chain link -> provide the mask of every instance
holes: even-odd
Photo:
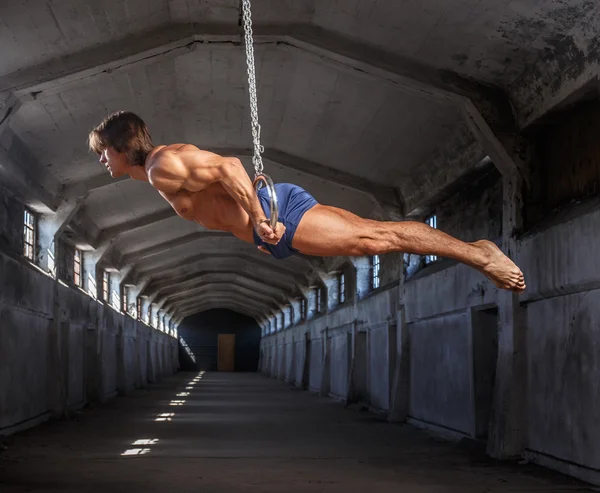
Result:
[[[254,149],[253,161],[256,177],[263,172],[263,166],[261,153],[265,151],[260,142],[260,134],[261,128],[258,121],[258,106],[257,95],[253,43],[253,38],[250,0],[242,0],[243,16],[245,39],[246,57],[249,87],[251,119],[251,125]]]

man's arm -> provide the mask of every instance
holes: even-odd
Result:
[[[223,161],[219,169],[219,180],[232,197],[241,205],[248,214],[255,228],[261,221],[266,220],[266,216],[261,206],[254,187],[247,173],[240,160],[236,158],[222,158]]]
[[[174,193],[183,189],[191,192],[200,191],[213,183],[220,182],[237,203],[247,212],[255,228],[261,222],[266,219],[252,183],[240,160],[236,158],[226,158],[218,155],[193,148],[194,150],[181,152],[165,151],[160,151],[151,166],[148,176],[150,183],[156,188],[166,193]]]

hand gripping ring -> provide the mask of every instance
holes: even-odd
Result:
[[[263,173],[261,173],[256,175],[253,184],[257,192],[261,187],[261,181],[267,188],[270,200],[270,212],[271,210],[270,222],[271,228],[275,231],[278,220],[278,202],[273,182],[269,176]]]

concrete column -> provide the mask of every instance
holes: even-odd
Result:
[[[499,331],[498,338],[498,357],[496,375],[494,403],[492,412],[487,451],[493,458],[506,459],[521,456],[525,448],[527,432],[527,371],[526,348],[526,319],[525,310],[520,304],[518,295],[501,289],[498,294]],[[522,179],[518,173],[503,176],[503,250],[518,265],[519,255],[516,234],[522,230]]]
[[[389,422],[403,422],[407,419],[409,410],[410,388],[410,348],[409,329],[406,322],[404,305],[397,312],[397,321],[396,344],[396,355],[392,383],[390,402],[390,412],[388,418]]]
[[[98,304],[94,304],[91,315],[91,322],[86,331],[85,338],[85,345],[86,349],[85,354],[86,382],[86,398],[87,402],[96,402],[100,400],[102,395],[103,382],[102,361],[102,342],[100,326],[100,314],[104,307]]]
[[[109,303],[111,307],[120,312],[122,311],[122,303],[121,298],[120,283],[121,277],[119,271],[110,270],[109,291]]]
[[[116,336],[117,354],[117,391],[119,395],[126,395],[128,390],[127,387],[126,360],[126,353],[125,349],[126,341],[126,331],[122,319],[119,324]]]
[[[351,347],[347,349],[351,352],[350,360],[350,365],[348,377],[348,387],[346,395],[346,406],[353,403],[357,402],[356,395],[356,374],[357,370],[356,365],[356,344],[358,328],[358,324],[356,320],[353,323],[351,337]]]
[[[39,219],[38,226],[38,240],[39,250],[37,256],[39,266],[45,271],[56,277],[56,268],[58,256],[58,240],[67,226],[79,211],[85,200],[85,196],[84,198],[66,200],[61,203],[56,212],[42,215]]]
[[[151,307],[149,300],[143,296],[142,301],[142,314],[140,315],[140,319],[148,325],[150,325]]]
[[[498,294],[499,329],[498,340],[498,355],[494,402],[491,419],[487,449],[488,454],[495,458],[504,459],[521,456],[524,450],[527,433],[526,321],[525,312],[520,305],[518,296],[501,289]],[[518,265],[518,251],[516,237],[523,227],[522,219],[523,189],[529,180],[529,168],[528,164],[532,151],[531,144],[518,135],[518,130],[513,122],[503,129],[503,135],[496,135],[470,100],[464,104],[464,114],[467,122],[473,133],[477,137],[503,177],[503,220],[502,229],[503,251]]]
[[[84,277],[83,284],[83,289],[87,291],[89,295],[97,299],[101,299],[102,295],[102,279],[100,266],[112,248],[114,242],[112,241],[103,244],[95,250],[89,251],[85,251],[83,255],[83,273]]]
[[[390,411],[388,417],[389,422],[405,422],[408,416],[410,389],[410,349],[409,330],[406,324],[405,313],[405,304],[409,302],[405,297],[405,291],[404,287],[409,265],[406,270],[402,270],[399,281],[398,292],[398,309],[396,315],[396,328],[395,347],[390,348],[390,357],[394,365],[392,372],[390,395]]]
[[[322,373],[321,386],[319,395],[324,396],[328,396],[330,392],[331,372],[331,340],[329,334],[329,330],[327,327],[323,332],[323,369]]]
[[[325,278],[324,283],[326,292],[323,298],[322,306],[325,308],[325,312],[329,312],[332,310],[334,310],[339,303],[339,295],[338,274],[336,273],[333,275]]]

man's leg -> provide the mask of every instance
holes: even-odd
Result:
[[[468,243],[462,241],[420,222],[408,221],[403,222],[377,221],[361,218],[345,210],[319,204],[307,211],[302,218],[293,238],[293,247],[304,254],[319,256],[366,256],[396,252],[410,253],[422,255],[435,255],[454,259],[477,269],[493,281],[499,288],[522,292],[525,288],[524,277],[519,268],[494,244],[486,240]]]

